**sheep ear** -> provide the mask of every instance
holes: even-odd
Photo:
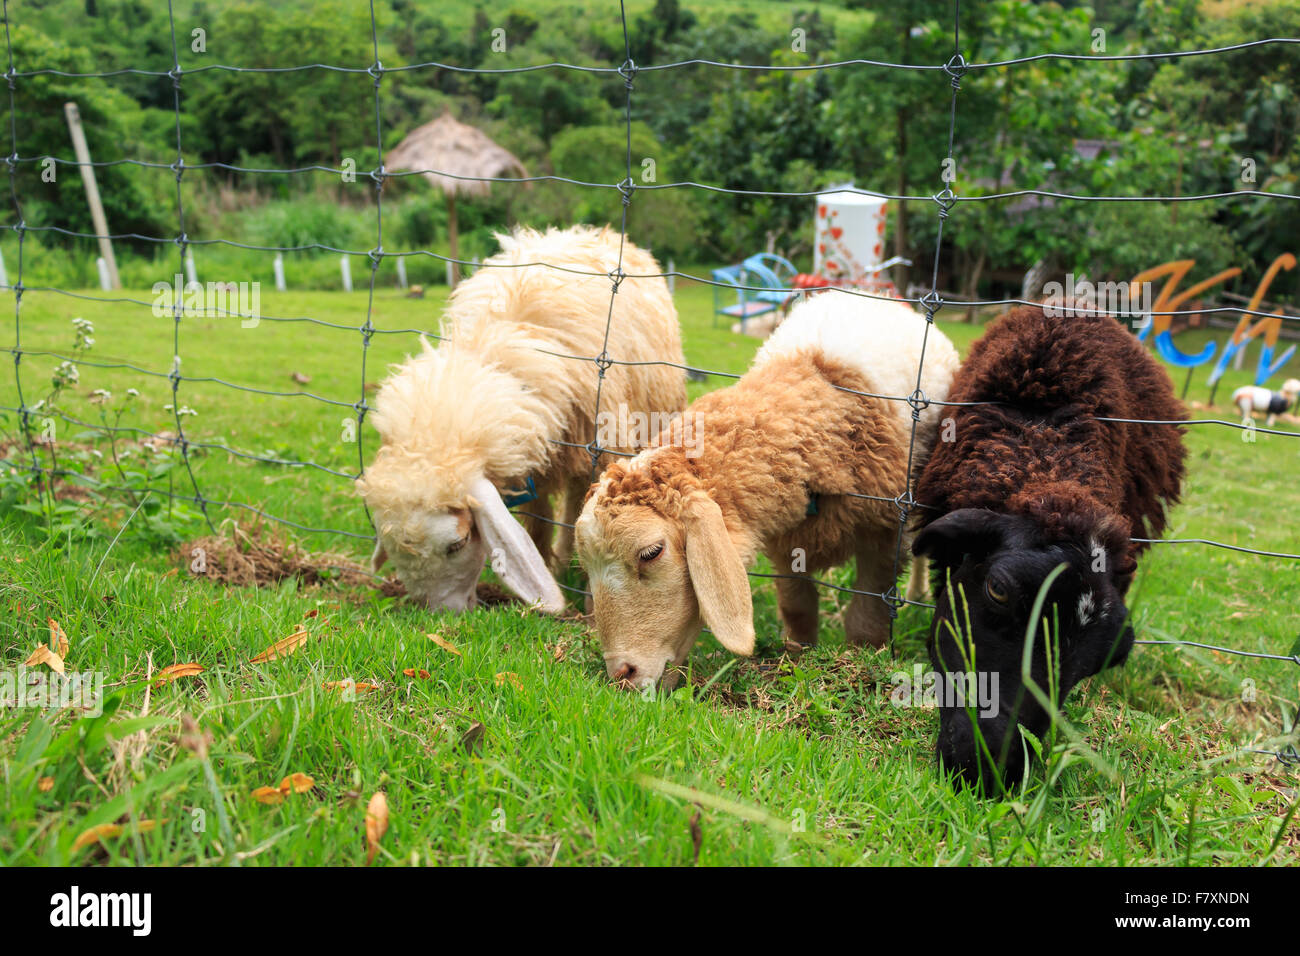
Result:
[[[565,606],[560,590],[533,542],[506,507],[494,485],[485,478],[479,478],[469,486],[469,507],[487,546],[493,569],[509,588],[528,603],[538,605],[548,613],[559,613]]]
[[[388,556],[381,540],[377,538],[374,550],[371,557],[371,567],[374,572],[378,572],[388,560]]]
[[[752,600],[744,564],[727,531],[719,506],[704,492],[695,492],[684,503],[682,513],[685,529],[687,565],[704,622],[727,650],[740,655],[752,655],[755,641]]]
[[[928,524],[916,537],[912,545],[913,555],[931,557],[941,566],[958,566],[966,554],[982,557],[1002,545],[1005,529],[1005,516],[985,509],[963,508],[949,513]]]

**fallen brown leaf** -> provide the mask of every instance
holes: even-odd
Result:
[[[305,630],[300,630],[291,635],[276,642],[259,654],[250,659],[250,663],[264,663],[288,656],[296,652],[307,640],[310,634]]]
[[[700,811],[698,805],[689,821],[689,825],[693,848],[693,862],[697,865],[703,840]]]
[[[389,813],[385,793],[381,791],[375,793],[371,798],[367,806],[365,821],[365,829],[368,848],[367,865],[372,863],[379,850],[379,845],[388,828],[389,822]]]
[[[355,682],[348,680],[327,682],[323,685],[326,690],[338,690],[345,691],[351,689],[360,694],[367,693],[378,689],[378,685],[366,682]]]
[[[129,831],[129,827],[119,824],[107,823],[92,827],[82,832],[75,840],[72,847],[74,851],[106,838],[119,836]],[[142,833],[153,831],[162,822],[167,821],[141,820],[136,823],[137,830]]]
[[[68,638],[60,624],[52,618],[47,619],[50,632],[50,646],[52,650],[62,658],[66,658],[68,654],[70,646]]]
[[[299,794],[309,792],[314,786],[314,779],[306,774],[299,772],[283,778],[279,787],[280,792],[284,794],[293,793]]]
[[[38,779],[38,790],[41,792],[48,792],[52,790],[55,782],[53,777],[49,776],[44,776]]]
[[[192,677],[204,672],[204,668],[196,663],[184,663],[171,665],[160,670],[153,686],[157,687],[184,677]]]
[[[505,684],[507,680],[513,685],[516,690],[522,690],[523,686],[521,681],[515,672],[500,672],[495,675],[495,682],[497,686],[501,686]]]
[[[262,786],[251,791],[251,796],[256,800],[261,803],[269,805],[277,805],[284,800],[285,793],[276,788]]]
[[[432,633],[428,633],[428,638],[439,647],[456,655],[461,656],[461,651],[451,643],[443,638],[439,635]]]
[[[466,753],[473,754],[475,750],[481,748],[481,741],[485,733],[485,726],[480,722],[475,722],[466,732],[461,738],[460,743]]]
[[[61,674],[65,673],[65,667],[62,657],[56,653],[46,644],[42,644],[24,661],[24,666],[33,667],[45,664],[53,670]]]

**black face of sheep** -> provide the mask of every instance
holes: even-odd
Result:
[[[1050,725],[1050,716],[1021,678],[1028,623],[1039,592],[1053,570],[1063,565],[1048,589],[1039,618],[1049,621],[1049,629],[1037,628],[1027,672],[1043,694],[1059,703],[1078,681],[1125,660],[1135,640],[1111,560],[1093,539],[1047,542],[1038,524],[1027,518],[969,507],[936,519],[917,536],[913,551],[933,558],[940,587],[929,644],[932,665],[943,678],[937,752],[942,767],[955,773],[962,782],[992,796],[1022,776],[1026,751],[1015,725],[1022,725],[1041,739]]]

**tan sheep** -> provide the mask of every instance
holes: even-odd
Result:
[[[577,524],[577,549],[588,574],[608,675],[628,687],[643,687],[659,681],[667,664],[684,662],[704,623],[732,653],[751,654],[755,637],[747,567],[761,551],[776,569],[780,613],[789,637],[802,645],[817,641],[817,589],[806,576],[856,558],[856,589],[882,594],[892,586],[900,522],[894,499],[905,491],[913,412],[909,403],[865,395],[907,397],[915,390],[926,321],[904,304],[826,291],[798,306],[765,344],[748,373],[734,385],[696,400],[672,434],[628,463],[613,462],[590,493]],[[889,633],[889,611],[882,598],[854,595],[844,617],[849,643],[881,645]],[[938,328],[930,328],[920,386],[929,400],[943,401],[959,361],[955,350]],[[913,468],[918,471],[933,444],[942,407],[930,404],[919,413]]]
[[[621,364],[609,365],[600,394],[601,425],[631,422],[642,427],[596,429],[598,366],[591,360],[603,350],[611,299],[611,275],[619,266],[620,235],[612,230],[581,226],[541,233],[523,228],[499,239],[502,250],[453,292],[443,317],[441,343],[397,366],[378,392],[371,418],[383,443],[357,486],[375,520],[377,539],[372,563],[377,571],[390,558],[409,593],[430,606],[462,610],[474,605],[476,584],[488,557],[505,584],[527,601],[553,613],[563,608],[563,597],[547,565],[552,535],[551,495],[564,497],[566,524],[573,524],[592,471],[587,444],[595,438],[603,448],[633,454],[650,443],[652,427],[685,406],[684,374],[682,353],[676,311],[663,278],[632,278],[661,272],[654,258],[628,241],[622,247],[623,280],[615,297],[606,354]],[[530,514],[526,535],[502,499],[530,484],[538,496],[520,509]],[[572,530],[562,528],[553,566],[566,567],[572,552]]]

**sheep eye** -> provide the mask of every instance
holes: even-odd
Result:
[[[638,556],[640,561],[644,563],[648,563],[656,559],[663,551],[663,544],[656,544],[640,552]]]
[[[445,553],[449,556],[458,552],[465,546],[468,540],[468,535],[448,545]]]
[[[997,583],[991,578],[987,578],[985,584],[985,591],[990,600],[998,604],[1006,604],[1009,598],[1009,592]]]

